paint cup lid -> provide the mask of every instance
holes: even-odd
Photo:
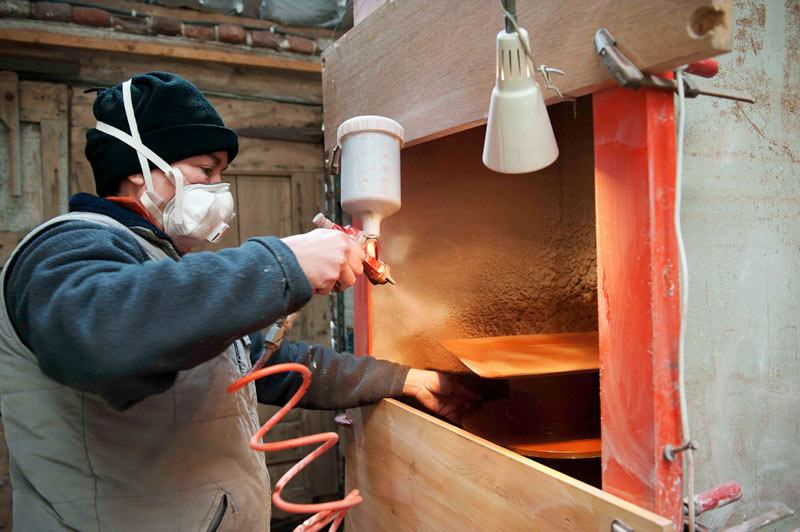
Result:
[[[389,118],[375,115],[365,115],[351,118],[342,123],[337,130],[337,144],[341,146],[343,139],[348,135],[361,132],[378,132],[390,134],[396,137],[400,142],[401,148],[404,141],[404,128],[397,122]]]

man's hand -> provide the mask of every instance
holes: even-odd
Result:
[[[456,376],[434,371],[411,369],[408,374],[403,389],[403,395],[414,398],[426,408],[437,414],[447,418],[455,423],[460,424],[463,415],[475,409],[481,399],[480,395],[472,391],[458,381]]]
[[[329,229],[316,229],[308,233],[291,236],[281,240],[291,248],[305,274],[314,289],[314,293],[324,295],[329,293],[336,287],[343,290],[354,284],[356,277],[363,272],[363,262],[365,254],[348,236],[341,232]]]

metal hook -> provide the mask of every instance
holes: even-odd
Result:
[[[543,64],[536,68],[541,74],[545,82],[545,86],[546,88],[554,90],[560,99],[566,99],[556,85],[552,84],[550,74],[553,73],[561,75],[565,75],[564,71],[552,67],[548,67]]]

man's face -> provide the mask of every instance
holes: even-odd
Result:
[[[185,181],[184,186],[192,184],[214,184],[222,181],[222,173],[227,167],[228,155],[225,150],[212,153],[195,156],[173,163],[172,166],[176,167],[182,172]],[[175,196],[175,187],[160,169],[153,169],[151,173],[155,191],[167,202]]]

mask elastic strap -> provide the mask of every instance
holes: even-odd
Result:
[[[97,130],[112,136],[123,142],[136,150],[138,159],[144,176],[146,192],[139,199],[154,218],[163,224],[163,210],[166,204],[163,198],[155,192],[149,166],[148,159],[164,172],[168,179],[176,186],[176,209],[179,220],[183,221],[183,187],[184,179],[179,169],[172,167],[154,152],[144,145],[140,136],[133,109],[131,90],[131,79],[123,83],[123,102],[130,131],[130,135],[119,129],[103,122],[98,121],[95,126]]]
[[[131,136],[138,144],[143,144],[138,130],[138,126],[135,117],[133,106],[131,90],[132,80],[127,80],[122,85],[124,107]],[[136,152],[141,167],[145,182],[146,190],[153,192],[154,190],[150,169],[146,158],[138,149]]]

